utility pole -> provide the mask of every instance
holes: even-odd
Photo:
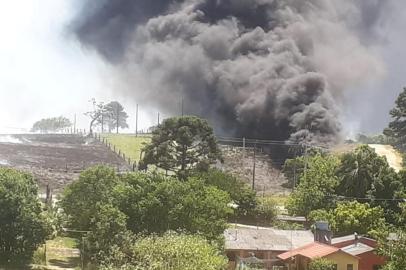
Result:
[[[158,122],[157,127],[161,126],[160,125],[160,114],[158,111]]]
[[[118,135],[119,131],[119,107],[117,103],[116,114],[117,114],[116,119],[116,132]]]
[[[135,129],[136,137],[138,137],[138,118],[139,106],[140,105],[136,104],[136,127]]]
[[[74,133],[76,133],[76,113],[74,116]]]
[[[256,149],[257,141],[255,141],[254,148],[253,166],[253,173],[252,186],[252,190],[255,190],[255,184],[256,168]]]
[[[181,115],[183,118],[184,114],[184,98],[182,95],[181,104]]]

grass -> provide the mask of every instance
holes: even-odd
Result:
[[[101,135],[106,139],[113,145],[127,156],[131,158],[131,160],[135,160],[138,163],[140,159],[141,150],[144,146],[145,143],[149,143],[150,141],[150,137],[146,136],[140,136],[136,137],[135,135],[131,134],[105,134]]]

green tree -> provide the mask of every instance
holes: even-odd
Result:
[[[394,177],[394,171],[389,166],[385,158],[378,156],[373,149],[366,145],[362,145],[353,152],[346,153],[341,156],[341,163],[337,171],[337,174],[340,179],[340,184],[338,188],[338,194],[350,197],[365,198],[371,190],[373,185],[378,182],[383,177],[390,172]]]
[[[210,169],[206,172],[200,173],[196,176],[203,180],[207,185],[211,185],[216,187],[228,193],[230,197],[234,204],[238,206],[235,210],[235,216],[241,218],[247,217],[251,217],[254,212],[257,205],[256,192],[249,186],[240,179],[239,179],[230,173],[224,172],[218,169]]]
[[[50,118],[43,119],[34,123],[33,127],[31,129],[32,132],[38,132],[38,131],[42,133],[57,132],[72,126],[72,124],[70,120],[62,116],[58,117]]]
[[[338,203],[336,208],[332,210],[318,210],[311,212],[308,219],[314,222],[319,221],[328,221],[335,235],[344,235],[353,234],[353,233],[373,235],[378,230],[386,226],[383,209],[379,207],[372,207],[368,204],[363,204],[356,201],[349,202],[342,202]]]
[[[206,120],[193,116],[187,116],[183,117],[177,117],[166,119],[157,129],[153,131],[153,136],[150,144],[146,145],[143,150],[144,156],[142,163],[145,165],[151,164],[166,171],[172,172],[178,175],[182,179],[186,179],[193,169],[208,170],[210,164],[212,164],[221,159],[221,152],[217,144],[217,141],[213,133],[213,130]]]
[[[119,196],[120,184],[121,182],[114,169],[101,166],[96,166],[98,167],[91,168],[81,173],[78,180],[69,185],[64,189],[60,205],[69,219],[69,223],[72,228],[80,230],[88,230],[92,229],[91,220],[97,215],[100,204],[106,204],[117,205]]]
[[[396,229],[390,236],[388,233],[380,239],[378,247],[379,247],[379,253],[387,258],[387,262],[383,269],[384,270],[391,270],[406,269],[406,231],[403,229]]]
[[[28,262],[31,258],[34,252],[45,240],[49,233],[49,229],[42,214],[42,208],[39,199],[37,186],[32,176],[27,174],[10,169],[0,168],[0,264],[23,264]]]
[[[308,158],[307,165],[307,169],[303,174],[300,180],[300,183],[297,188],[289,197],[287,208],[291,214],[308,216],[311,211],[319,209],[326,209],[334,207],[334,203],[332,200],[333,195],[335,194],[335,190],[338,185],[338,179],[335,174],[336,169],[340,163],[337,158],[333,156],[324,156],[320,154],[315,155],[315,156]]]
[[[218,240],[222,235],[227,226],[227,218],[233,212],[228,205],[231,200],[227,193],[212,186],[207,186],[204,182],[197,178],[193,178],[186,182],[180,181],[176,179],[164,177],[156,174],[129,174],[124,176],[127,183],[124,198],[121,208],[124,213],[128,216],[128,228],[136,233],[146,232],[147,233],[163,233],[169,229],[175,231],[184,230],[191,233],[198,233],[210,240]]]
[[[406,149],[406,92],[406,87],[400,94],[395,102],[395,107],[390,111],[390,115],[393,120],[389,123],[389,127],[384,130],[384,133],[386,136],[394,138],[396,140],[395,145],[403,151]]]
[[[119,131],[119,128],[127,128],[129,127],[127,122],[128,116],[128,115],[125,111],[123,106],[118,102],[116,101],[112,101],[104,106],[103,120],[100,121],[106,121],[110,134],[112,130],[116,129],[116,133],[120,132]]]
[[[227,264],[227,260],[225,256],[221,255],[219,251],[204,239],[198,236],[172,233],[167,233],[162,236],[151,236],[140,239],[134,243],[132,247],[128,248],[125,255],[120,250],[116,250],[110,253],[110,257],[107,257],[101,268],[103,270],[123,269],[128,270],[139,270],[143,269],[158,270],[164,269],[173,270],[198,270],[202,269],[209,270],[222,270],[226,268]]]
[[[98,203],[96,211],[90,222],[91,227],[89,232],[86,236],[86,247],[82,251],[87,259],[94,261],[98,261],[108,255],[112,246],[124,246],[131,238],[131,234],[127,229],[126,224],[127,216],[116,207],[112,205]]]
[[[309,266],[309,270],[334,270],[334,262],[328,260],[323,258],[317,258],[311,262]]]

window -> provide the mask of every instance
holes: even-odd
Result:
[[[373,270],[379,270],[383,267],[381,265],[373,265]]]
[[[333,270],[337,270],[338,268],[337,264],[334,264],[333,266]]]
[[[347,264],[347,270],[353,270],[353,264]]]

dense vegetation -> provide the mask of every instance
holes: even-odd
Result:
[[[32,176],[27,174],[10,169],[0,168],[0,265],[22,265],[29,262],[34,252],[45,240],[50,233],[50,228],[38,198],[38,190],[36,185]]]
[[[65,117],[60,116],[60,117],[49,118],[43,119],[34,123],[32,129],[31,127],[31,132],[39,132],[43,133],[56,132],[63,130],[72,126],[72,124],[70,120]]]
[[[166,119],[158,128],[153,131],[151,143],[144,148],[144,157],[142,161],[143,166],[154,165],[162,170],[176,174],[180,179],[186,179],[193,170],[207,171],[212,164],[222,159],[220,150],[212,128],[206,120],[193,116],[186,116],[184,117],[177,117]]]

